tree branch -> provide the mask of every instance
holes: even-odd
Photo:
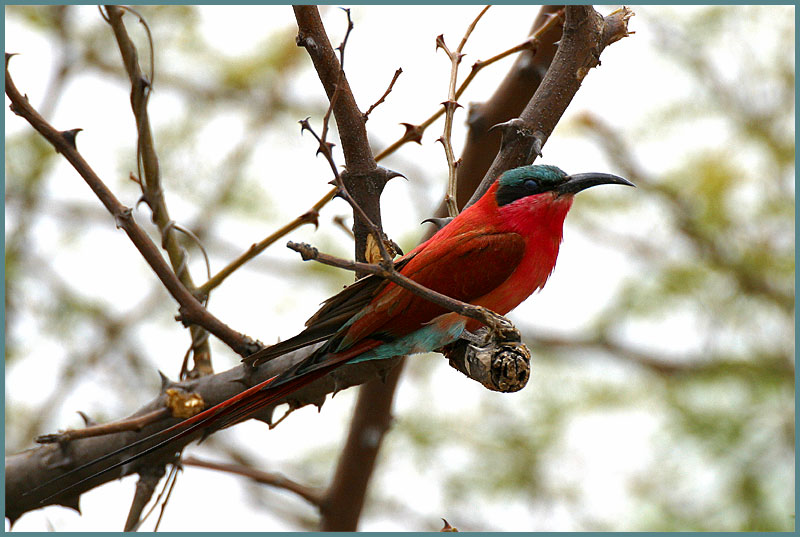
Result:
[[[499,126],[503,136],[500,150],[481,183],[467,205],[474,203],[503,172],[532,162],[539,156],[544,145],[591,68],[598,66],[600,55],[606,46],[628,35],[626,22],[634,13],[626,8],[616,11],[604,18],[589,5],[566,6],[566,18],[560,43],[551,65],[532,98],[518,118],[509,121]]]
[[[323,500],[322,491],[316,488],[303,485],[292,480],[279,473],[267,472],[259,470],[239,464],[221,463],[206,461],[195,457],[189,456],[182,459],[181,463],[185,466],[192,466],[225,472],[246,477],[258,483],[290,491],[302,498],[311,504],[318,507],[322,504]]]

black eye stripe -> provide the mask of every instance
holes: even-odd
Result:
[[[526,179],[523,183],[515,185],[501,185],[496,192],[496,200],[499,207],[513,202],[521,198],[541,193],[549,189],[544,187],[534,179]]]

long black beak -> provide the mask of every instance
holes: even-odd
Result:
[[[573,194],[594,186],[606,184],[618,184],[622,185],[635,186],[633,183],[621,177],[615,175],[604,173],[581,173],[567,176],[566,181],[558,186],[554,189],[559,195],[568,194]]]

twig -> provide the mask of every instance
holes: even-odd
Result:
[[[341,216],[342,215],[338,215],[333,218],[333,223],[338,227],[343,230],[346,235],[351,239],[355,238],[353,232],[351,228],[347,226],[346,222],[345,217]]]
[[[363,115],[359,110],[346,77],[341,76],[341,69],[335,53],[331,47],[316,7],[307,5],[295,5],[293,8],[298,26],[297,44],[306,48],[329,99],[338,91],[340,94],[337,98],[333,109],[347,169],[350,173],[365,174],[374,172],[376,165],[369,147]]]
[[[177,481],[177,477],[180,470],[180,466],[176,464],[173,464],[169,476],[165,483],[161,493],[154,504],[154,509],[165,491],[167,496],[164,496],[164,500],[161,504],[161,508],[153,532],[157,531],[163,518],[167,504],[172,496]],[[150,514],[149,511],[147,517]]]
[[[455,158],[452,143],[452,132],[455,110],[462,105],[457,104],[456,87],[458,72],[458,67],[463,57],[463,49],[469,37],[479,21],[491,6],[486,5],[469,26],[455,52],[451,52],[445,43],[443,35],[438,36],[436,41],[437,47],[444,50],[451,62],[450,75],[447,100],[443,103],[445,115],[443,134],[440,140],[444,148],[448,167],[448,179],[446,193],[444,201],[450,217],[458,216],[457,191],[457,167],[459,163]]]
[[[481,322],[497,333],[506,332],[512,325],[508,320],[486,308],[462,302],[425,287],[394,270],[392,266],[384,267],[383,263],[375,264],[346,260],[322,253],[308,244],[289,242],[287,247],[301,254],[304,261],[313,260],[328,265],[348,270],[377,275],[411,291],[420,296],[448,310]]]
[[[253,480],[259,483],[286,490],[294,493],[311,504],[318,507],[321,505],[323,496],[322,491],[316,488],[303,485],[296,482],[278,473],[267,472],[255,469],[244,465],[225,463],[219,463],[202,460],[192,456],[182,458],[182,464],[186,466],[192,466],[225,472],[243,476]]]
[[[81,438],[86,438],[105,435],[125,431],[139,431],[145,426],[156,422],[170,415],[168,408],[162,408],[143,415],[135,417],[104,424],[92,425],[79,429],[72,429],[62,432],[38,436],[34,441],[40,444],[55,443],[66,443]]]
[[[337,195],[342,198],[350,204],[356,215],[368,228],[375,238],[383,260],[387,265],[391,264],[392,257],[386,246],[385,234],[372,220],[350,194],[339,172],[334,160],[330,145],[323,140],[313,129],[307,119],[300,121],[302,130],[308,130],[317,140],[319,144],[319,152],[321,152],[329,163],[334,175],[333,183],[337,186]]]
[[[484,61],[478,61],[473,65],[469,74],[456,90],[455,94],[456,100],[460,97],[478,73],[484,68],[512,54],[526,50],[530,50],[538,46],[542,35],[550,30],[553,26],[563,24],[563,14],[551,18],[530,37],[521,43],[502,52]],[[376,155],[374,160],[379,161],[393,153],[403,145],[412,141],[420,141],[426,129],[445,113],[445,108],[440,108],[420,124],[406,124],[406,132],[397,140]]]
[[[455,90],[458,68],[462,55],[459,51],[451,52],[445,43],[443,35],[439,35],[436,40],[436,47],[444,50],[451,62],[450,79],[447,100],[443,104],[445,115],[443,134],[438,140],[442,143],[445,152],[448,169],[448,178],[445,201],[449,216],[454,217],[458,215],[458,208],[456,200],[456,162],[451,140],[452,134],[452,128],[455,110],[460,106],[455,99]]]
[[[167,290],[180,306],[180,317],[183,322],[189,324],[197,324],[205,328],[243,357],[256,351],[259,347],[249,338],[233,330],[207,311],[186,288],[166,263],[160,253],[158,248],[143,229],[136,224],[131,209],[123,205],[114,195],[83,158],[72,141],[51,125],[31,106],[27,98],[18,91],[8,70],[8,62],[6,62],[5,82],[6,92],[11,102],[11,111],[28,121],[32,127],[54,146],[83,178],[114,218],[118,228],[122,228]]]
[[[368,109],[364,114],[364,120],[366,121],[370,113],[378,106],[383,103],[392,90],[394,85],[403,71],[402,68],[398,68],[395,72],[391,81],[388,87],[382,96],[372,105]]]

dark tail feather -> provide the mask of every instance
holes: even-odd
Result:
[[[40,500],[41,504],[88,481],[165,447],[204,428],[220,429],[238,422],[254,412],[297,390],[343,365],[353,356],[350,352],[331,360],[321,359],[312,365],[306,360],[282,374],[264,381],[217,405],[166,429],[143,438],[49,480],[22,494],[28,495],[54,482],[75,474],[137,447],[163,437],[161,441],[126,458],[109,466],[102,468],[88,476]]]

